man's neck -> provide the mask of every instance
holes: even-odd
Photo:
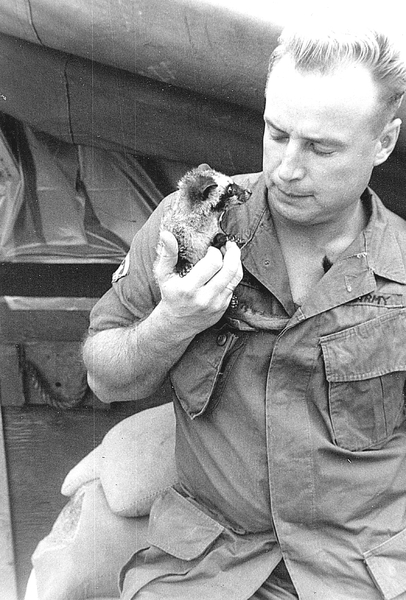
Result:
[[[275,228],[277,235],[282,247],[282,249],[292,247],[300,248],[301,252],[311,255],[326,255],[332,261],[346,249],[358,236],[365,227],[368,220],[367,213],[361,199],[352,210],[342,214],[338,220],[311,224],[296,223],[282,218],[271,210]]]
[[[284,259],[290,284],[293,301],[297,304],[302,304],[306,298],[331,265],[359,235],[366,225],[368,218],[361,201],[360,201],[353,212],[344,219],[333,224],[325,223],[306,225],[288,222],[275,215],[273,217],[276,232]]]

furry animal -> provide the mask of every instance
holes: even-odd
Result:
[[[239,186],[230,177],[212,169],[207,165],[203,165],[186,173],[178,183],[179,192],[172,205],[162,218],[161,229],[170,231],[177,238],[179,249],[178,261],[174,270],[182,276],[186,275],[197,261],[204,257],[210,245],[220,248],[228,239],[221,227],[221,219],[224,212],[236,205],[247,202],[252,192]]]

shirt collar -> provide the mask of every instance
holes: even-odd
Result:
[[[262,173],[238,179],[237,184],[249,187],[252,191],[252,195],[248,202],[228,212],[223,226],[227,234],[235,237],[241,248],[241,257],[244,268],[269,290],[278,300],[284,308],[288,315],[292,315],[296,309],[291,294],[288,276],[279,242],[276,235],[268,203],[265,181]]]
[[[371,204],[372,210],[372,215],[363,233],[365,241],[365,250],[367,254],[369,267],[376,275],[402,284],[406,284],[406,275],[404,258],[404,254],[400,246],[398,236],[399,227],[394,227],[395,223],[400,224],[406,234],[406,225],[402,219],[389,211],[383,204],[377,195],[371,189],[367,188],[365,195]]]
[[[235,238],[239,245],[243,248],[251,241],[259,226],[261,220],[268,209],[267,198],[267,190],[262,172],[253,174],[236,176],[234,179],[238,185],[251,189],[252,193],[251,198],[245,203],[237,206],[226,212],[222,221],[222,227],[229,237]]]
[[[370,211],[370,217],[366,227],[346,250],[340,255],[331,268],[319,282],[305,300],[296,315],[298,320],[311,317],[375,291],[377,286],[376,275],[401,284],[406,283],[406,277],[403,254],[397,236],[399,229],[394,223],[402,223],[401,219],[386,209],[376,194],[367,188],[362,197],[363,201],[369,205]],[[402,226],[406,233],[406,224]]]
[[[406,273],[403,253],[398,240],[399,224],[406,233],[406,223],[387,209],[376,194],[368,187],[361,198],[369,209],[370,217],[366,227],[348,248],[337,260],[330,271],[322,279],[304,303],[301,310],[303,318],[319,313],[373,291],[376,287],[375,275],[402,284],[406,284]],[[293,314],[295,307],[292,299],[285,265],[268,206],[266,185],[262,174],[239,176],[237,183],[252,188],[252,196],[248,202],[228,212],[224,221],[224,229],[229,235],[234,236],[239,243],[242,250],[242,260],[245,267],[274,294],[285,308],[288,314]]]

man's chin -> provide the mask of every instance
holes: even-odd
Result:
[[[276,188],[268,191],[268,199],[270,207],[272,213],[278,215],[285,220],[294,222],[296,223],[311,224],[317,217],[314,205],[314,197],[310,195],[308,196],[298,196],[287,194]]]

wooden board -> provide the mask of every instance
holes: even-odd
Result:
[[[12,535],[12,527],[10,509],[8,480],[4,441],[3,436],[3,424],[1,406],[0,409],[0,595],[3,600],[17,600],[17,590],[15,572],[14,557]]]

